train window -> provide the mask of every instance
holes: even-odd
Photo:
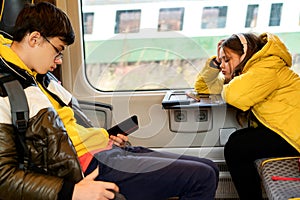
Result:
[[[249,27],[253,28],[256,27],[257,22],[257,18],[258,10],[259,6],[256,4],[254,5],[248,5],[246,18],[245,27]]]
[[[213,7],[204,7],[203,10],[201,28],[203,29],[222,28],[224,28],[226,25],[227,11],[227,6],[222,6],[220,7],[217,6]]]
[[[270,17],[269,26],[280,26],[281,12],[283,4],[281,3],[274,3],[276,4],[272,4],[271,8]]]
[[[298,53],[299,45],[297,41],[299,29],[299,10],[289,0],[283,1],[278,0],[252,1],[244,6],[228,0],[224,1],[200,0],[194,1],[174,0],[132,0],[128,1],[118,0],[111,1],[103,0],[82,0],[82,16],[84,35],[84,58],[86,79],[93,88],[102,92],[137,91],[154,91],[170,89],[182,89],[193,88],[196,76],[204,65],[207,58],[215,53],[215,46],[219,40],[237,31],[241,32],[254,31],[252,32],[268,31],[276,33],[285,41],[293,56]],[[288,29],[278,29],[281,24],[291,24]],[[294,12],[283,12],[290,9]],[[266,13],[266,9],[270,9],[270,13]],[[295,67],[299,68],[299,64],[294,64]],[[239,12],[234,12],[239,8]]]
[[[159,12],[158,31],[178,31],[182,30],[183,21],[184,13],[184,8],[161,8]]]
[[[141,91],[150,90],[181,89],[192,88],[197,74],[206,61],[207,53],[197,42],[189,37],[182,35],[179,31],[183,29],[183,25],[185,8],[179,6],[170,8],[158,5],[151,4],[150,7],[148,2],[132,4],[124,3],[121,1],[117,4],[110,4],[106,1],[100,2],[88,2],[85,0],[81,9],[87,13],[94,11],[94,30],[92,34],[84,33],[84,40],[85,72],[88,82],[97,90],[105,92],[117,91]],[[159,19],[159,32],[157,21],[145,17],[154,13]],[[92,3],[98,6],[91,7]],[[123,9],[127,7],[130,9]]]
[[[94,13],[83,13],[83,22],[84,34],[92,34],[93,32],[94,17]]]
[[[141,10],[118,10],[116,13],[116,20],[115,33],[135,33],[139,32],[140,24]]]

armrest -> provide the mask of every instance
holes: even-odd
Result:
[[[101,127],[107,129],[111,127],[112,121],[112,109],[113,109],[112,105],[103,103],[88,101],[78,100],[74,100],[78,102],[78,104],[72,102],[73,107],[76,119],[79,124],[84,126],[87,127]]]

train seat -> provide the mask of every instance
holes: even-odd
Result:
[[[4,0],[6,1],[1,1],[1,6],[0,4],[1,9],[0,18],[0,29],[2,34],[5,34],[5,36],[11,36],[13,30],[14,24],[18,14],[22,8],[23,8],[26,3],[30,3],[32,1],[28,0]]]
[[[279,158],[272,158],[260,159],[255,162],[257,169],[267,196],[269,200],[300,200],[300,175],[298,162],[300,157],[281,157]]]

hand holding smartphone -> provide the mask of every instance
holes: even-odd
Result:
[[[129,118],[121,122],[107,130],[110,136],[111,135],[117,136],[117,134],[122,134],[126,136],[132,133],[138,129],[139,128],[138,123],[138,119],[136,115],[134,115]]]

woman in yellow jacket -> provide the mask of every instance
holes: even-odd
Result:
[[[244,34],[235,34],[226,39],[221,41],[218,45],[217,55],[209,59],[197,78],[195,85],[195,90],[199,93],[220,93],[226,102],[231,105],[248,114],[249,126],[246,128],[238,130],[231,135],[225,146],[224,156],[236,188],[241,199],[253,199],[257,200],[262,199],[260,181],[254,163],[255,159],[270,157],[290,156],[299,155],[300,149],[300,77],[290,69],[292,62],[291,56],[287,48],[278,36],[269,33],[265,33],[258,36],[252,33],[246,33]]]

